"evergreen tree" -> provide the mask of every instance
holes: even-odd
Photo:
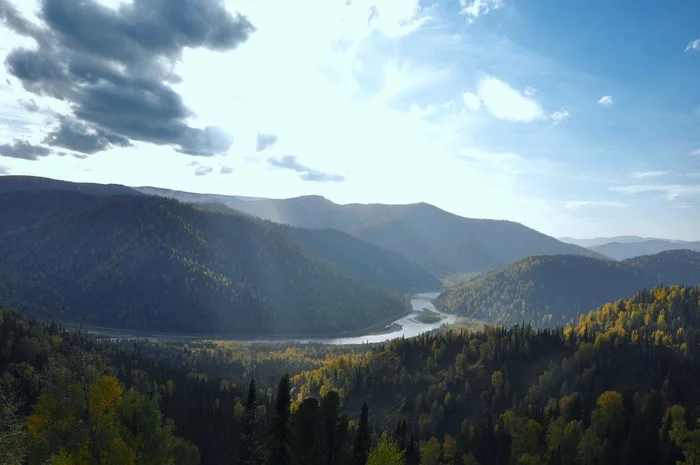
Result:
[[[343,445],[337,443],[337,433],[339,420],[340,398],[337,392],[333,391],[329,391],[322,399],[320,403],[320,422],[321,440],[324,462],[327,465],[336,465],[336,458],[338,451]]]
[[[364,465],[366,464],[370,446],[370,436],[368,414],[368,407],[366,403],[363,403],[359,420],[356,430],[353,452],[352,465]]]
[[[290,392],[290,381],[289,377],[286,373],[280,381],[275,406],[274,415],[270,431],[267,462],[270,465],[291,465],[291,460],[289,450],[289,426],[291,395]]]
[[[256,438],[256,409],[257,407],[255,382],[252,378],[249,385],[248,395],[245,405],[245,409],[243,427],[240,444],[240,449],[237,461],[238,465],[257,465],[261,462],[260,457],[260,450]]]
[[[323,464],[319,434],[319,403],[317,399],[313,398],[306,398],[299,406],[291,421],[290,436],[290,450],[293,465],[319,465]]]
[[[409,441],[406,450],[405,455],[405,459],[404,461],[405,465],[419,465],[420,461],[420,457],[418,447],[413,433],[411,433]]]

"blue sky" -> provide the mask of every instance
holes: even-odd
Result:
[[[7,64],[0,72],[0,171],[11,174],[30,174],[74,180],[158,186],[190,191],[270,197],[318,194],[337,202],[430,203],[463,216],[514,220],[552,235],[581,237],[632,234],[699,240],[700,217],[700,3],[694,1],[640,2],[558,0],[450,0],[438,2],[314,0],[281,3],[270,0],[226,1],[227,11],[243,13],[256,30],[227,51],[207,44],[156,57],[180,78],[157,83],[178,95],[191,112],[181,121],[208,136],[228,135],[206,150],[124,129],[113,121],[133,117],[126,108],[109,107],[107,116],[90,119],[73,98],[90,83],[81,82],[62,100],[29,86]],[[112,134],[95,151],[66,142],[57,129],[69,116],[87,124],[67,126],[87,131],[84,135]],[[17,47],[36,48],[35,40],[5,26],[0,32],[0,53],[4,62]],[[38,1],[14,1],[17,12],[41,27],[46,21]],[[116,14],[124,13],[130,2],[99,1]],[[45,0],[49,4],[71,5],[72,0]],[[121,73],[137,72],[123,65]]]

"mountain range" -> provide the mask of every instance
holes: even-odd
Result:
[[[579,239],[567,237],[558,238],[564,242],[588,248],[604,256],[617,260],[623,260],[639,256],[653,254],[669,250],[678,250],[685,249],[689,250],[700,251],[700,241],[687,241],[635,236],[616,236],[612,237],[601,237],[590,239]]]
[[[630,296],[640,290],[660,285],[700,285],[700,253],[686,250],[676,250],[638,257],[618,262],[571,255],[529,257],[502,269],[484,274],[465,284],[442,293],[435,303],[443,311],[452,312],[493,323],[507,326],[524,322],[540,327],[548,327],[570,323],[582,314],[607,302]]]
[[[597,305],[661,283],[697,284],[700,261],[691,251],[678,251],[618,262],[604,256],[617,256],[603,245],[594,250],[561,242],[515,222],[464,218],[424,203],[407,205],[359,204],[340,205],[314,195],[281,200],[187,193],[153,188],[78,183],[20,176],[2,176],[0,184],[0,305],[12,305],[35,315],[102,326],[160,332],[214,333],[236,335],[337,335],[383,324],[406,312],[405,293],[440,288],[440,278],[452,275],[479,277],[443,293],[437,301],[442,309],[501,324],[529,321],[540,327],[564,323]],[[622,245],[643,247],[648,242],[640,240]]]
[[[154,331],[256,335],[319,334],[337,334],[362,328],[406,313],[405,305],[400,294],[370,284],[349,270],[290,241],[268,224],[242,215],[209,212],[173,200],[147,196],[116,196],[101,198],[73,192],[38,191],[9,194],[10,200],[0,195],[0,217],[10,219],[15,228],[0,235],[0,302],[40,316],[109,327]],[[368,257],[374,257],[366,277],[391,275],[396,285],[401,287],[401,269],[407,270],[411,285],[430,284],[435,278],[425,273],[402,257],[367,245],[368,251],[352,237],[355,253],[350,268],[361,275]],[[20,210],[16,205],[48,205],[46,214],[13,216]],[[389,270],[383,268],[383,258],[390,256]]]
[[[700,241],[695,242],[675,241],[660,239],[650,239],[642,241],[626,243],[618,242],[613,242],[591,247],[590,249],[608,257],[618,260],[623,260],[635,257],[654,254],[665,251],[674,250],[687,250],[700,251]]]
[[[582,247],[563,243],[551,237],[511,221],[465,218],[445,211],[426,203],[404,205],[362,204],[339,205],[319,196],[308,196],[286,199],[256,199],[203,194],[195,194],[148,187],[134,188],[143,193],[166,196],[183,201],[209,204],[213,202],[222,204],[234,210],[278,223],[306,228],[339,230],[385,249],[396,252],[416,262],[432,273],[440,277],[460,273],[479,272],[502,267],[527,256],[546,254],[573,254],[604,258],[600,254]]]

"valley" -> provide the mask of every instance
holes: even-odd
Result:
[[[368,465],[370,459],[354,462],[355,455],[394,446],[405,458],[390,465],[574,464],[587,463],[669,464],[691,456],[698,430],[690,426],[700,415],[700,367],[694,354],[700,347],[700,253],[688,247],[619,260],[580,246],[570,246],[516,223],[456,217],[429,205],[337,205],[317,197],[277,200],[211,196],[4,176],[0,184],[0,338],[5,348],[0,354],[0,444],[15,457],[25,457],[32,463],[67,454],[80,455],[79,438],[96,430],[94,441],[104,441],[108,430],[128,454],[138,452],[153,463],[168,455],[181,465],[232,463],[263,465],[245,458],[249,451],[268,455],[281,443],[296,465]],[[74,428],[60,420],[94,408],[97,394],[111,397],[114,406]],[[159,443],[145,452],[142,439]]]

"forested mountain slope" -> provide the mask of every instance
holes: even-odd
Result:
[[[692,285],[700,283],[700,252],[678,250],[616,262],[577,256],[544,256],[527,258],[500,270],[485,274],[463,285],[445,292],[437,298],[437,306],[444,311],[454,312],[494,323],[508,325],[527,322],[539,327],[545,327],[564,324],[577,318],[580,314],[609,301],[628,296],[640,289],[653,287],[660,284],[687,284]]]
[[[602,258],[600,254],[581,247],[564,243],[515,222],[464,218],[425,203],[404,205],[366,204],[339,205],[319,196],[308,196],[286,199],[242,199],[238,197],[218,196],[214,199],[206,194],[195,194],[150,188],[136,188],[146,193],[173,197],[184,201],[208,203],[216,201],[236,210],[279,223],[306,228],[330,228],[340,230],[383,248],[399,253],[418,263],[437,276],[488,270],[501,267],[528,256],[546,254],[577,254]]]
[[[423,463],[488,464],[530,463],[535,464],[692,464],[700,441],[700,428],[695,424],[700,415],[700,363],[696,355],[700,338],[700,288],[671,287],[642,292],[629,299],[607,304],[581,318],[577,324],[560,330],[534,330],[530,327],[491,328],[482,333],[441,333],[393,342],[371,353],[344,357],[316,370],[296,376],[292,381],[300,386],[299,398],[322,391],[339,390],[350,410],[366,400],[388,426],[404,418],[422,441],[421,458],[436,457]]]
[[[335,265],[311,255],[262,222],[239,215],[227,215],[202,211],[169,199],[141,196],[103,198],[97,203],[70,213],[51,216],[32,225],[5,233],[0,241],[0,303],[42,316],[113,327],[156,331],[253,335],[337,334],[366,327],[403,313],[404,305],[400,299],[349,275]]]
[[[19,192],[46,191],[61,191],[78,192],[86,194],[102,196],[123,195],[144,195],[132,188],[121,185],[113,184],[83,183],[74,182],[31,176],[10,175],[0,176],[0,194]]]
[[[268,222],[267,225],[306,250],[335,264],[352,274],[378,287],[403,291],[420,290],[435,290],[440,288],[441,284],[439,279],[419,265],[402,255],[366,242],[348,234],[334,229],[311,229],[294,227]]]
[[[0,355],[0,393],[14,392],[14,401],[0,404],[0,459],[28,457],[30,463],[42,463],[47,457],[73,464],[83,449],[135,464],[167,463],[190,464],[248,463],[340,465],[510,465],[514,464],[687,465],[697,463],[700,405],[700,362],[695,355],[700,337],[700,287],[661,287],[606,305],[581,317],[576,325],[556,330],[535,330],[530,327],[490,328],[483,332],[437,333],[392,342],[369,351],[303,346],[274,353],[264,348],[228,351],[214,343],[181,346],[129,341],[118,344],[99,344],[84,337],[22,320],[14,313],[0,311],[0,336],[5,343]],[[285,377],[273,389],[275,366],[282,373],[294,366],[287,360],[321,366]],[[85,416],[78,424],[63,419]],[[160,410],[174,423],[162,422]],[[254,380],[245,394],[246,379]]]
[[[441,287],[441,282],[437,277],[416,263],[397,253],[377,246],[335,229],[312,229],[295,227],[260,219],[266,225],[313,254],[337,265],[349,273],[378,287],[403,291],[428,290],[432,291]],[[220,213],[241,215],[241,213],[229,208],[220,202],[194,204],[199,208]]]

